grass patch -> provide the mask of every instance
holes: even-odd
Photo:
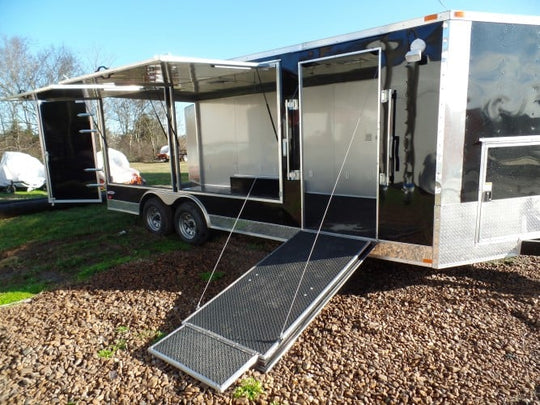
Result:
[[[30,298],[36,294],[30,292],[24,291],[8,291],[10,292],[2,293],[0,295],[0,306],[15,302],[24,300]]]
[[[0,302],[7,303],[19,300],[19,296],[26,298],[43,290],[52,288],[64,282],[77,282],[85,280],[95,274],[121,264],[149,257],[154,254],[190,248],[174,235],[160,237],[148,233],[136,216],[107,210],[104,205],[98,204],[67,209],[43,212],[0,220]]]
[[[225,275],[225,273],[224,272],[220,272],[218,271],[213,274],[210,272],[206,272],[200,273],[200,278],[204,281],[215,281],[220,279],[224,277]]]
[[[98,357],[108,359],[114,357],[117,351],[126,349],[127,345],[126,341],[124,339],[120,339],[115,342],[115,344],[108,348],[102,349],[98,351]]]
[[[97,352],[98,357],[108,359],[112,358],[120,350],[126,350],[127,346],[127,340],[124,338],[117,338],[112,345],[102,349]],[[118,334],[125,335],[130,329],[126,326],[119,326],[114,330]]]
[[[156,330],[154,337],[152,341],[152,344],[154,344],[156,343],[164,337],[167,335],[163,332],[158,330],[157,332]]]
[[[132,162],[131,166],[139,171],[146,183],[146,185],[155,186],[171,187],[171,169],[170,162]],[[186,162],[181,162],[181,182],[188,182],[188,168]]]
[[[145,341],[149,341],[151,345],[156,343],[164,337],[167,335],[163,332],[159,330],[145,330],[137,334],[137,338]]]
[[[264,391],[263,387],[261,382],[253,378],[248,378],[241,381],[240,385],[234,390],[233,394],[234,398],[246,398],[252,401],[256,400]]]
[[[76,281],[84,281],[88,279],[94,275],[100,272],[105,271],[115,266],[129,262],[134,259],[130,256],[125,256],[121,257],[114,257],[103,260],[93,265],[88,266],[84,266],[77,272],[76,277]]]
[[[102,349],[98,351],[98,357],[103,358],[112,358],[114,354],[114,352],[110,349]]]
[[[47,191],[37,189],[39,190],[33,190],[29,192],[27,191],[18,190],[14,193],[7,193],[3,191],[0,191],[0,200],[16,200],[27,199],[40,198],[44,198],[48,197]]]

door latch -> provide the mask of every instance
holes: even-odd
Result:
[[[487,182],[484,184],[482,198],[483,202],[488,202],[492,201],[492,184],[491,182]]]

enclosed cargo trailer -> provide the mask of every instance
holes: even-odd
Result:
[[[257,363],[263,370],[271,366],[367,254],[378,258],[440,268],[518,255],[525,242],[540,237],[540,17],[499,15],[450,11],[387,26],[229,60],[211,60],[163,56],[132,65],[100,71],[18,96],[36,101],[40,115],[41,137],[51,183],[70,175],[76,186],[59,188],[49,185],[51,203],[80,198],[80,185],[106,188],[108,208],[142,216],[150,232],[167,233],[174,227],[184,241],[202,244],[212,228],[288,241],[279,249],[286,256],[273,257],[251,270],[258,276],[260,268],[270,269],[262,287],[281,277],[286,285],[294,275],[298,288],[274,312],[281,314],[269,336],[251,335],[254,320],[248,316],[237,326],[225,325],[226,314],[215,317],[216,300],[206,305],[176,332],[151,351],[219,389],[225,389],[245,368]],[[170,184],[136,185],[112,183],[105,158],[103,169],[89,163],[83,169],[81,155],[92,161],[96,142],[105,157],[108,151],[106,116],[107,99],[144,100],[163,106],[170,157]],[[177,353],[193,352],[195,342],[208,341],[203,349],[237,359],[231,370],[195,370],[201,359],[175,360]],[[307,266],[313,257],[339,264],[321,279],[312,300],[298,305],[299,291],[324,272],[318,267]],[[216,299],[229,305],[234,296],[249,296],[252,278],[245,276]],[[180,165],[179,126],[186,135],[187,168]],[[95,170],[105,170],[105,184],[91,182]],[[280,262],[308,263],[294,269],[274,267]],[[265,296],[251,306],[266,305],[277,298]],[[340,260],[332,256],[334,250],[344,250]],[[248,336],[234,337],[244,327]],[[271,343],[261,350],[260,340]],[[293,252],[304,252],[292,261]],[[100,193],[94,190],[84,200]]]

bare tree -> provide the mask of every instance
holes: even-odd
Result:
[[[81,74],[80,64],[73,53],[68,49],[63,46],[59,47],[52,47],[52,46],[38,53],[37,57],[40,68],[37,77],[37,87],[40,87],[59,82],[72,76]]]
[[[124,153],[130,161],[151,161],[155,158],[161,146],[167,144],[167,134],[165,133],[166,123],[165,113],[163,105],[156,101],[119,98],[107,100],[109,113],[106,118],[108,122],[107,126],[109,138],[113,140],[110,145]]]
[[[29,40],[21,37],[4,38],[0,42],[0,99],[49,85],[81,74],[81,63],[70,50],[62,46],[58,47],[52,46],[33,53]],[[110,148],[114,147],[124,152],[131,161],[138,160],[148,161],[154,159],[161,146],[167,144],[167,136],[164,130],[167,126],[166,111],[163,102],[128,98],[116,98],[105,100],[105,120]],[[7,150],[23,151],[40,158],[40,146],[37,134],[37,123],[35,105],[30,102],[10,101],[12,102],[0,102],[0,154]],[[97,70],[112,57],[104,57],[98,50],[94,51],[84,63],[93,65],[90,70]]]
[[[63,79],[67,76],[72,76],[80,73],[80,65],[73,53],[65,47],[50,47],[38,53],[32,53],[29,39],[18,37],[4,37],[0,43],[0,99],[45,86]],[[11,150],[25,151],[37,157],[41,155],[39,149],[39,142],[37,138],[37,123],[35,107],[32,103],[17,101],[0,102],[0,152]]]

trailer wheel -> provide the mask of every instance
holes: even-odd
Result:
[[[151,198],[144,204],[143,211],[143,218],[146,228],[152,233],[160,235],[165,235],[171,233],[172,229],[172,213],[170,207],[161,202],[158,198]]]
[[[176,232],[184,242],[191,244],[198,245],[203,243],[208,239],[209,231],[205,220],[201,212],[197,206],[190,202],[184,202],[176,210],[174,216],[174,224]]]

